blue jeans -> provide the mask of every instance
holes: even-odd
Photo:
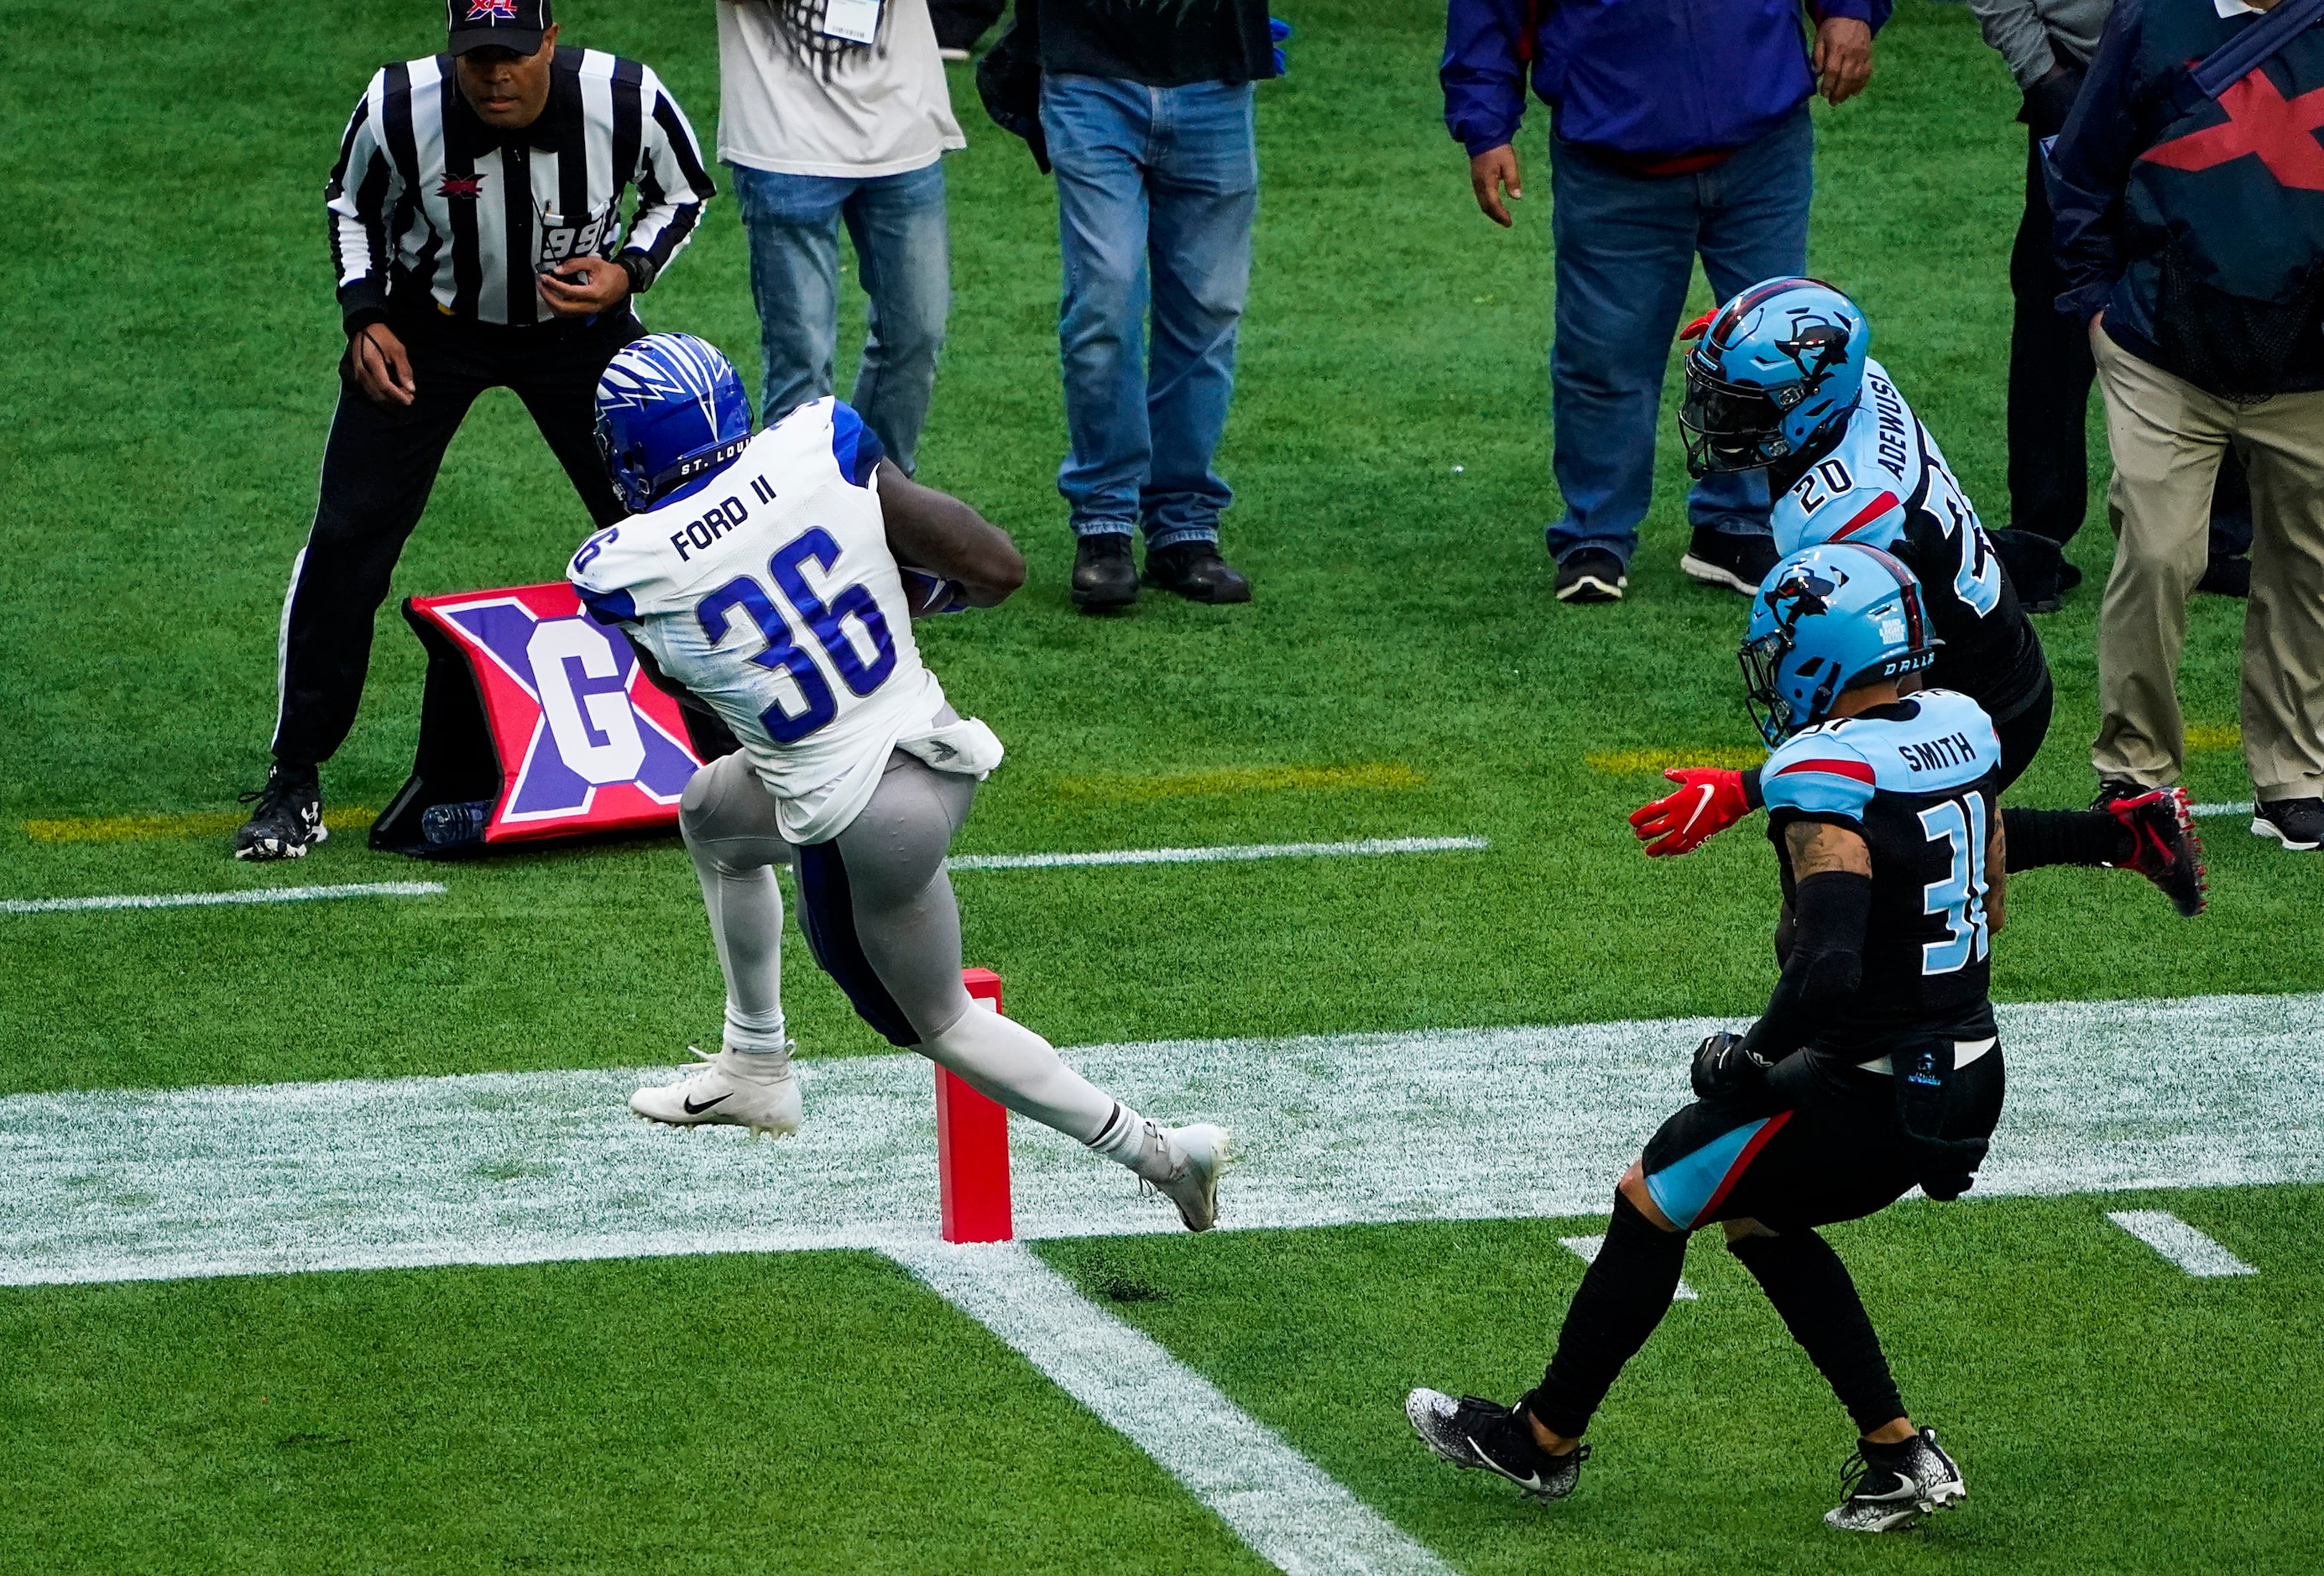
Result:
[[[1804,106],[1791,118],[1713,168],[1682,176],[1642,177],[1616,169],[1568,144],[1552,145],[1553,233],[1556,267],[1555,335],[1550,356],[1554,471],[1567,512],[1545,532],[1551,555],[1560,560],[1583,547],[1606,550],[1628,562],[1650,502],[1664,377],[1698,252],[1715,298],[1721,302],[1762,279],[1805,272],[1807,225],[1812,185],[1812,132]],[[1737,535],[1766,534],[1770,500],[1765,471],[1704,476],[1688,493],[1688,515],[1692,525]]]
[[[1070,451],[1057,476],[1076,536],[1144,529],[1148,549],[1214,539],[1232,493],[1211,467],[1231,405],[1237,328],[1247,294],[1257,184],[1252,86],[1203,83],[1164,88],[1106,78],[1046,76],[1040,112],[1057,183],[1065,280],[1059,338]],[[1149,303],[1152,320],[1150,365],[1142,343]]]
[[[837,331],[838,223],[844,219],[855,250],[868,302],[866,338],[850,401],[899,466],[909,475],[930,400],[949,305],[948,244],[944,179],[940,161],[902,174],[859,179],[797,175],[730,165],[749,244],[751,283],[763,334],[762,419],[769,426],[798,406],[831,393]]]

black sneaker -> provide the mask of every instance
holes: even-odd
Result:
[[[2255,834],[2277,839],[2286,850],[2297,852],[2313,851],[2324,844],[2324,798],[2309,797],[2256,803],[2251,830]]]
[[[1841,1469],[1844,1502],[1824,1515],[1827,1525],[1846,1531],[1880,1533],[1911,1526],[1922,1515],[1932,1514],[1966,1498],[1965,1480],[1956,1462],[1939,1446],[1932,1429],[1924,1427],[1911,1440],[1886,1447],[1862,1441]]]
[[[2146,877],[2168,897],[2181,917],[2191,917],[2202,912],[2207,901],[2203,852],[2184,788],[2135,789],[2131,795],[2101,800],[2098,807],[2114,818],[2129,834],[2134,844],[2129,858],[2115,862],[2116,868],[2131,870]]]
[[[1079,536],[1071,583],[1071,599],[1074,604],[1093,613],[1123,609],[1136,603],[1139,578],[1132,558],[1130,535],[1126,532],[1102,532]]]
[[[1771,534],[1735,535],[1700,526],[1694,528],[1689,548],[1679,562],[1683,571],[1697,582],[1727,589],[1746,596],[1755,595],[1768,571],[1773,568],[1778,558]]]
[[[1555,598],[1563,603],[1609,603],[1621,600],[1628,583],[1623,561],[1612,552],[1597,548],[1582,548],[1573,551],[1558,563],[1554,588]]]
[[[1214,604],[1247,603],[1251,600],[1251,588],[1248,579],[1222,558],[1215,540],[1199,539],[1148,550],[1143,582],[1172,592],[1189,601]]]
[[[2195,589],[2199,592],[2241,599],[2248,599],[2251,581],[2251,563],[2247,557],[2212,557],[2208,560],[2205,571]]]
[[[1410,1391],[1406,1403],[1406,1418],[1433,1453],[1458,1467],[1486,1469],[1517,1485],[1526,1497],[1546,1501],[1563,1498],[1572,1492],[1591,1447],[1585,1443],[1559,1457],[1542,1450],[1523,1414],[1474,1396],[1456,1398],[1424,1387]]]
[[[234,855],[238,860],[258,862],[303,858],[310,847],[327,840],[328,833],[323,823],[318,769],[312,766],[293,766],[274,762],[262,788],[239,795],[237,803],[256,803],[256,807],[235,834]]]

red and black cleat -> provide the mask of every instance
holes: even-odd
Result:
[[[2184,788],[2175,787],[2115,797],[2102,795],[2098,807],[2114,817],[2133,838],[2133,851],[2128,858],[2115,862],[2116,867],[2135,871],[2154,883],[2172,902],[2181,917],[2191,917],[2203,911],[2207,902],[2203,853]]]

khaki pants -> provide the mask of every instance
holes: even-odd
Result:
[[[2107,507],[2118,546],[2103,599],[2098,641],[2101,721],[2091,760],[2100,777],[2158,788],[2177,782],[2183,768],[2184,734],[2175,684],[2185,633],[2187,600],[2206,568],[2211,496],[2221,455],[2232,444],[2249,473],[2255,523],[2250,596],[2246,616],[2240,706],[2245,760],[2261,801],[2324,797],[2324,392],[2282,394],[2255,405],[2236,406],[2122,350],[2101,332],[2093,337],[2115,468]]]

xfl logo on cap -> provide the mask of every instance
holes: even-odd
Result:
[[[517,17],[516,0],[475,0],[467,11],[466,20],[472,23],[481,22],[488,23],[498,21],[514,21]]]
[[[417,600],[413,605],[456,640],[475,673],[504,784],[487,831],[487,841],[647,825],[674,818],[677,802],[699,762],[690,750],[677,704],[646,679],[625,638],[586,617],[569,584]]]

